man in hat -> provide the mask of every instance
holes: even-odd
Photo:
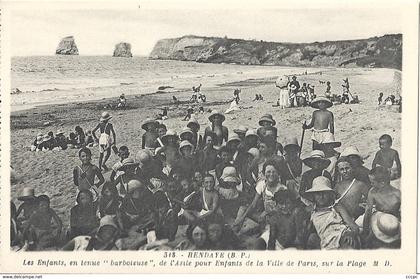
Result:
[[[337,182],[334,189],[340,196],[336,202],[344,207],[353,219],[355,220],[364,213],[364,208],[360,205],[366,201],[369,188],[364,182],[357,180],[354,176],[352,167],[349,159],[345,157],[341,157],[337,162],[337,168],[342,178],[341,182]]]
[[[227,127],[223,126],[223,123],[225,119],[225,117],[223,114],[216,111],[212,111],[214,112],[208,118],[211,123],[211,126],[210,126],[205,129],[204,136],[204,141],[206,141],[207,136],[211,133],[215,133],[216,135],[216,140],[214,143],[214,147],[217,149],[225,142],[228,140],[228,136],[229,132]]]
[[[95,140],[99,142],[99,149],[100,153],[99,160],[99,166],[100,170],[104,169],[106,172],[108,169],[106,163],[109,158],[111,154],[111,149],[112,145],[116,145],[116,134],[114,130],[113,125],[108,121],[113,117],[107,112],[103,112],[100,119],[100,123],[98,123],[96,127],[92,130],[92,134]],[[95,133],[99,128],[100,134],[99,140]],[[106,152],[105,157],[103,156]],[[110,137],[112,133],[112,138]]]
[[[141,127],[142,127],[142,129],[146,131],[142,136],[142,149],[146,149],[155,150],[158,146],[158,142],[157,140],[159,136],[157,130],[157,128],[159,124],[159,122],[153,119],[147,118],[143,123]]]
[[[330,100],[324,97],[317,97],[311,104],[312,107],[318,109],[313,112],[311,122],[307,126],[306,121],[303,125],[303,129],[312,129],[312,136],[311,138],[313,142],[313,150],[320,149],[320,146],[324,141],[327,133],[331,133],[334,134],[334,116],[332,112],[326,109],[332,106],[332,104]]]
[[[319,150],[314,150],[309,157],[304,159],[303,163],[311,169],[303,173],[300,186],[299,193],[302,198],[306,191],[312,187],[313,180],[317,177],[322,176],[327,178],[332,181],[331,175],[324,169],[330,165],[330,160],[326,159],[324,153]]]
[[[294,74],[292,77],[292,82],[291,80],[289,84],[290,94],[290,101],[291,107],[294,107],[294,103],[295,103],[296,96],[300,88],[300,85],[298,81],[297,82],[297,78]]]

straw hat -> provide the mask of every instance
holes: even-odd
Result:
[[[34,188],[26,187],[25,187],[22,192],[21,196],[18,197],[18,200],[22,201],[31,200],[36,198],[34,192]]]
[[[240,134],[246,134],[247,130],[248,130],[245,126],[241,125],[239,127],[233,130],[235,132],[233,133]]]
[[[169,129],[171,130],[167,130],[166,134],[162,136],[162,139],[161,139],[164,144],[166,144],[169,137],[175,137],[173,138],[178,139],[178,137],[177,133],[173,130]]]
[[[241,140],[237,134],[235,133],[234,133],[230,135],[227,142],[225,143],[228,144],[233,141],[237,141],[239,144],[241,141]]]
[[[298,143],[298,139],[295,137],[286,137],[283,142],[284,149],[294,148],[298,149],[300,148]]]
[[[198,121],[194,118],[191,118],[188,123],[187,126],[187,127],[192,129],[192,126],[197,126],[198,128],[199,129],[200,129],[200,125]]]
[[[64,132],[63,131],[59,129],[58,131],[57,129],[56,135],[64,134]]]
[[[319,150],[313,150],[308,158],[303,159],[304,164],[313,169],[314,163],[319,162],[317,163],[321,164],[321,168],[324,169],[329,166],[330,162],[330,160],[325,158],[325,155],[323,151]]]
[[[214,121],[214,117],[219,116],[222,118],[222,122],[225,121],[225,117],[224,114],[221,113],[216,110],[208,117],[210,118],[208,118],[210,122],[213,122]]]
[[[253,156],[254,158],[259,157],[260,152],[259,151],[257,148],[253,147],[254,148],[250,148],[247,152]]]
[[[273,127],[274,126],[276,125],[276,121],[274,120],[272,115],[270,114],[266,114],[264,115],[260,118],[258,123],[259,123],[260,126],[262,126],[262,122],[264,121],[268,121],[268,122],[272,123]]]
[[[106,121],[112,118],[112,116],[108,113],[110,112],[104,111],[101,116],[100,120],[101,122]]]
[[[313,194],[311,193],[324,192],[330,192],[336,194],[334,190],[331,187],[331,180],[323,176],[320,176],[315,178],[314,179],[312,183],[312,187],[309,189],[305,191],[305,196],[309,196],[309,197]]]
[[[387,243],[391,243],[399,239],[400,239],[400,222],[396,216],[378,211],[372,215],[371,220],[371,225],[372,231],[376,238],[383,242]]]
[[[179,151],[183,150],[181,149],[187,146],[190,146],[192,150],[194,147],[188,140],[184,140],[180,143],[179,150]]]
[[[259,137],[256,130],[254,129],[251,129],[247,130],[247,131],[245,135],[245,138],[249,137],[254,136],[258,138],[259,138]]]
[[[343,156],[348,157],[346,156],[354,155],[360,157],[360,159],[363,159],[358,149],[354,146],[348,146],[350,147],[346,147],[340,155],[341,156]]]
[[[223,171],[221,178],[224,182],[229,182],[240,183],[240,182],[237,175],[236,168],[232,166],[228,166],[224,168]]]
[[[151,124],[159,125],[158,124],[160,123],[157,120],[149,118],[147,118],[143,123],[141,127],[142,129],[146,130],[148,125]]]
[[[334,134],[333,134],[329,132],[327,134],[326,132],[323,140],[321,144],[328,145],[332,146],[332,148],[336,148],[341,146],[341,142],[337,142],[335,139]]]
[[[192,128],[186,127],[185,128],[184,127],[179,135],[179,136],[181,139],[183,135],[186,134],[190,134],[192,138],[194,135],[194,134],[192,130],[190,129]]]
[[[145,186],[138,180],[130,180],[127,184],[128,192],[129,194],[135,191],[136,190],[141,189],[145,189]]]
[[[117,169],[120,170],[127,166],[138,165],[140,164],[138,163],[132,158],[127,158],[122,161],[122,165]]]
[[[327,98],[322,96],[318,97],[316,97],[311,103],[311,107],[315,108],[319,108],[319,104],[320,102],[324,102],[328,105],[326,107],[328,108],[333,106],[332,102]]]

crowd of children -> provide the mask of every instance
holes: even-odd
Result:
[[[364,158],[355,146],[345,146],[341,154],[334,149],[342,145],[335,140],[334,115],[327,109],[333,105],[329,98],[319,97],[310,101],[314,109],[311,122],[303,124],[303,129],[312,129],[313,150],[308,157],[301,159],[301,147],[296,137],[279,134],[274,117],[268,113],[261,117],[256,128],[241,126],[231,131],[224,125],[225,115],[214,110],[208,119],[211,124],[203,130],[192,114],[186,126],[180,131],[169,130],[162,121],[147,119],[143,124],[142,149],[131,155],[129,147],[123,145],[118,148],[119,161],[114,165],[108,177],[106,164],[112,148],[116,148],[116,137],[109,113],[104,112],[91,135],[99,142],[100,156],[98,166],[91,162],[91,151],[86,145],[86,138],[78,144],[80,162],[73,170],[73,182],[77,192],[76,205],[70,210],[70,224],[66,228],[50,206],[49,196],[35,196],[34,189],[25,188],[18,200],[22,202],[17,209],[12,202],[11,221],[11,246],[26,250],[60,249],[65,250],[157,250],[164,249],[187,250],[363,249],[400,248],[400,215],[401,193],[389,183],[401,176],[401,165],[398,152],[392,148],[392,139],[388,134],[379,137],[379,147],[370,170],[363,165]],[[96,136],[95,131],[100,131],[100,137]]]

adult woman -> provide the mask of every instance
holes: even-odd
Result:
[[[256,178],[255,182],[264,178],[263,166],[267,160],[272,159],[278,162],[279,165],[282,160],[283,160],[281,157],[276,154],[277,149],[276,148],[276,142],[272,137],[268,136],[267,136],[262,139],[258,146],[260,156],[254,160],[251,164],[250,169],[250,173]]]
[[[281,183],[280,174],[280,166],[279,162],[273,159],[270,159],[265,162],[263,166],[264,179],[258,181],[255,189],[256,191],[254,198],[250,205],[247,207],[241,207],[238,212],[237,218],[234,223],[234,226],[241,226],[246,217],[251,217],[249,218],[254,219],[263,227],[265,224],[266,218],[270,218],[270,217],[275,211],[276,207],[276,203],[273,198],[274,198],[275,193],[286,188],[287,190],[286,186]],[[263,212],[256,212],[257,204],[261,199],[263,203]]]
[[[214,142],[214,146],[215,148],[219,147],[224,143],[222,142],[227,142],[228,138],[228,128],[222,125],[225,119],[225,116],[221,113],[215,111],[209,116],[209,120],[211,123],[211,127],[207,127],[205,130],[204,135],[204,140],[206,143],[206,139],[209,134],[214,133],[216,134],[216,141]]]
[[[289,79],[287,76],[281,76],[283,77],[279,77],[276,81],[276,88],[277,86],[280,90],[278,105],[279,105],[281,109],[285,108],[290,106],[289,95],[288,87]]]
[[[205,250],[208,248],[207,229],[207,225],[203,222],[201,221],[194,224],[189,225],[186,232],[187,239],[184,240],[179,243],[175,248],[175,250]]]

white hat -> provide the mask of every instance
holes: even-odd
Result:
[[[371,220],[371,225],[372,231],[376,238],[383,242],[387,243],[391,243],[399,239],[400,239],[400,223],[397,217],[391,214],[385,213],[378,211],[372,215]]]

